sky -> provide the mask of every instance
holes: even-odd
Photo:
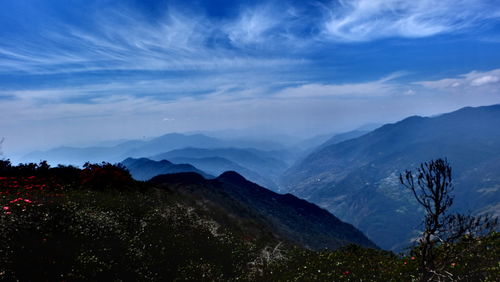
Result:
[[[285,134],[304,137],[350,130],[368,123],[394,122],[410,115],[434,115],[467,106],[500,104],[500,0],[392,0],[244,1],[240,0],[184,1],[122,0],[1,0],[0,5],[0,136],[5,138],[2,149],[5,156],[62,145],[158,135],[173,132],[247,130],[264,134]]]

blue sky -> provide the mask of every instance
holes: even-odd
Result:
[[[498,0],[470,0],[410,1],[402,0],[284,1],[216,1],[62,0],[2,0],[0,6],[0,134],[6,138],[3,147],[6,154],[59,145],[113,139],[160,135],[169,132],[257,128],[263,132],[304,136],[348,130],[371,122],[392,122],[412,114],[431,115],[463,107],[500,103],[500,4]]]

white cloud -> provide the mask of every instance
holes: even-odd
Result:
[[[275,95],[278,97],[296,98],[331,97],[371,97],[395,95],[405,93],[401,85],[393,81],[395,79],[406,74],[405,72],[397,72],[375,81],[362,82],[358,83],[332,84],[316,84],[318,83],[305,84],[294,87],[286,88]]]
[[[343,41],[367,41],[381,38],[394,37],[407,37],[412,38],[425,37],[448,32],[454,32],[477,25],[480,21],[485,19],[499,17],[500,5],[483,0],[420,0],[416,1],[402,0],[353,0],[349,1],[339,0],[339,4],[331,7],[329,20],[325,24],[325,32],[331,39]]]
[[[456,77],[452,78],[445,78],[437,80],[415,82],[417,84],[430,89],[457,92],[461,92],[466,93],[470,91],[476,91],[479,89],[484,92],[499,93],[500,91],[500,69],[496,69],[488,71],[472,71],[468,73],[460,75]]]
[[[303,24],[300,14],[292,7],[278,6],[268,4],[251,7],[242,8],[236,20],[234,20],[224,23],[222,27],[222,32],[227,35],[233,45],[243,48],[247,46],[254,47],[265,47],[269,49],[275,49],[284,46],[299,48],[310,43],[310,38],[298,38],[292,33]]]
[[[235,45],[254,44],[262,43],[266,38],[266,33],[278,26],[281,20],[279,17],[273,17],[270,12],[269,8],[263,7],[259,7],[242,11],[238,20],[225,25],[224,30],[227,34],[229,38]]]
[[[487,84],[495,83],[500,81],[500,78],[497,76],[490,75],[486,75],[472,80],[471,83],[471,85],[476,86],[481,86]]]

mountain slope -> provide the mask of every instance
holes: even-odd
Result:
[[[185,172],[193,172],[198,173],[202,175],[207,178],[212,178],[213,176],[207,174],[193,166],[189,164],[174,164],[166,160],[159,161],[155,161],[145,158],[133,159],[135,158],[128,158],[120,163],[128,169],[134,179],[139,180],[148,180],[155,176],[163,174],[169,174]]]
[[[498,206],[500,202],[500,179],[497,170],[500,159],[500,131],[497,126],[500,122],[500,105],[486,107],[466,108],[451,113],[429,118],[414,116],[393,124],[385,125],[363,136],[328,146],[313,153],[287,171],[283,177],[284,189],[326,208],[343,220],[352,223],[359,228],[383,248],[397,249],[407,245],[410,239],[414,237],[423,211],[415,203],[410,193],[402,188],[398,179],[399,174],[406,169],[413,169],[422,162],[446,156],[453,167],[456,200],[454,206],[455,210],[477,213],[487,211],[499,213]]]
[[[353,243],[371,247],[376,247],[365,235],[351,225],[343,222],[325,210],[289,194],[283,195],[275,193],[250,182],[235,172],[225,172],[217,178],[212,180],[206,180],[194,173],[186,173],[170,175],[163,175],[152,178],[151,182],[176,191],[182,194],[200,198],[207,210],[216,209],[222,210],[222,213],[237,221],[244,222],[250,221],[263,226],[274,234],[277,238],[314,249],[320,249],[327,248],[334,249],[349,243]],[[261,232],[257,230],[253,232]]]
[[[337,134],[333,136],[327,140],[322,144],[318,146],[317,150],[339,143],[344,142],[344,141],[357,138],[369,132],[370,131],[356,130],[352,130],[354,131],[350,131],[343,133]]]

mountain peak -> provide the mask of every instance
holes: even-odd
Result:
[[[249,181],[238,173],[234,171],[226,171],[217,177],[217,179],[234,183],[245,183]]]

